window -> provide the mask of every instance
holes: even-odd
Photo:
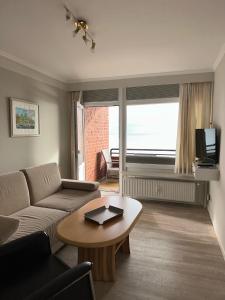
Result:
[[[162,164],[174,164],[175,160],[178,114],[179,104],[177,99],[177,102],[170,102],[133,105],[128,105],[127,108],[127,162],[139,163]]]

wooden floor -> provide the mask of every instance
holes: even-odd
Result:
[[[129,300],[133,299],[150,300],[225,300],[225,263],[223,258],[211,224],[207,210],[202,208],[177,204],[172,204],[145,202],[142,216],[131,233],[131,253],[130,257],[125,255],[118,255],[117,260],[116,282],[111,283],[95,282],[97,300]],[[69,247],[65,247],[58,255],[69,264],[75,261],[75,251]]]
[[[99,188],[102,191],[110,192],[114,192],[118,193],[119,191],[119,182],[114,180],[106,180],[102,182],[101,181]]]

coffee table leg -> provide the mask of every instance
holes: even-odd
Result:
[[[116,246],[115,245],[111,246],[98,248],[78,248],[78,263],[80,263],[84,261],[89,261],[93,263],[92,273],[93,277],[94,280],[99,281],[114,281],[115,279],[115,258]]]
[[[119,250],[121,252],[125,254],[130,254],[130,246],[129,239],[129,235],[128,235],[121,246]]]

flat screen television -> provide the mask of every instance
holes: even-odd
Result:
[[[207,128],[203,129],[196,129],[196,158],[199,165],[213,165],[217,163],[218,161],[217,148],[216,129],[214,128]]]

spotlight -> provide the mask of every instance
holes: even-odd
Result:
[[[78,26],[73,32],[73,37],[77,36],[76,35],[80,30],[80,28]]]
[[[72,14],[66,6],[64,6],[64,7],[66,11],[66,21],[67,23],[70,19],[71,21],[72,15]]]
[[[85,33],[82,38],[83,38],[83,40],[87,45],[88,40],[89,41],[87,37],[87,33],[85,31]]]
[[[91,45],[91,50],[95,50],[96,44],[93,39]]]
[[[72,13],[66,6],[64,6],[66,13],[66,21],[67,23],[70,19],[72,21],[72,25],[76,28],[72,31],[74,38],[81,30],[83,34],[82,37],[82,38],[86,45],[90,43],[91,43],[90,49],[93,50],[95,49],[96,45],[96,44],[92,37],[88,31],[88,25],[86,21],[82,19],[77,19]]]

